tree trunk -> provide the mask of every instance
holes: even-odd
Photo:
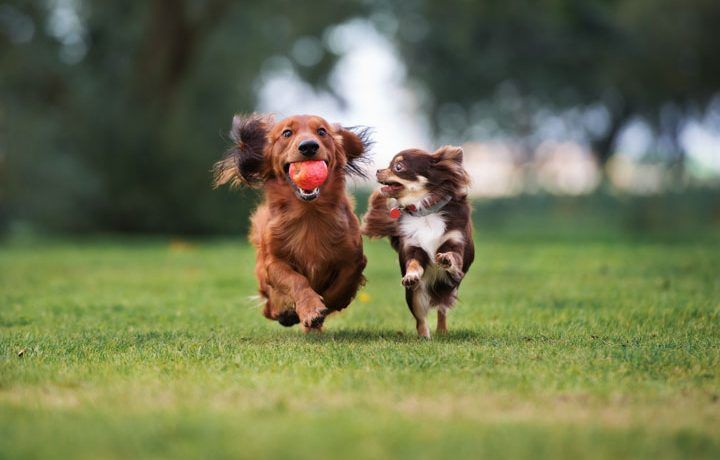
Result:
[[[676,118],[668,129],[669,148],[668,157],[668,165],[670,172],[671,187],[680,188],[684,188],[687,184],[687,179],[685,167],[686,153],[681,143],[680,138],[682,127],[682,119]]]
[[[134,92],[136,97],[145,103],[152,101],[152,107],[162,112],[166,109],[170,102],[175,89],[185,73],[194,47],[194,38],[185,18],[185,2],[170,0],[154,0],[150,8],[150,15],[136,64]]]
[[[193,59],[199,43],[222,15],[230,3],[226,0],[211,0],[200,14],[195,18],[189,18],[185,0],[153,0],[150,10],[150,15],[135,69],[135,93],[141,102],[153,101],[153,106],[160,115],[170,108],[176,91],[189,71]]]
[[[620,134],[622,130],[632,115],[632,111],[625,104],[622,109],[611,114],[610,125],[605,134],[594,140],[591,145],[593,153],[602,171],[603,175],[607,176],[607,168],[609,161],[616,152],[615,148]]]

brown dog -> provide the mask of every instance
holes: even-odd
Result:
[[[252,216],[250,238],[257,251],[256,270],[260,292],[266,303],[262,314],[286,327],[301,323],[304,330],[321,329],[326,315],[347,307],[364,281],[363,271],[366,264],[358,220],[353,211],[353,205],[345,190],[347,174],[363,175],[360,165],[366,157],[370,143],[367,129],[347,128],[331,124],[317,116],[303,115],[293,116],[276,123],[270,115],[234,116],[230,135],[235,144],[223,159],[215,164],[215,184],[248,185],[264,189],[264,200]],[[327,164],[328,177],[322,185],[306,191],[294,183],[289,174],[290,163],[321,159]]]
[[[388,168],[377,171],[377,181],[384,186],[370,197],[369,209],[363,219],[363,233],[371,237],[389,237],[392,247],[398,252],[403,284],[405,288],[407,304],[416,321],[417,332],[422,337],[430,338],[430,334],[426,319],[429,310],[436,306],[438,310],[437,332],[442,333],[447,331],[446,315],[456,302],[458,289],[474,258],[470,207],[467,201],[468,177],[462,165],[463,153],[460,147],[446,146],[431,154],[417,149],[404,150],[394,157]]]

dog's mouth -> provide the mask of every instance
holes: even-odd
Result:
[[[312,189],[305,189],[297,185],[292,179],[290,173],[290,163],[286,163],[283,168],[285,173],[285,177],[287,181],[291,186],[297,198],[303,201],[312,201],[320,196],[321,188],[320,186],[316,187]],[[327,166],[328,162],[323,160]]]
[[[404,189],[403,185],[397,182],[391,181],[379,181],[382,186],[381,189],[381,193],[388,195],[395,195]]]

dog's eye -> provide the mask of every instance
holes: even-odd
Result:
[[[328,133],[327,132],[324,128],[321,127],[317,129],[317,134],[320,136],[324,136]]]
[[[282,136],[286,138],[288,138],[292,135],[292,131],[290,129],[286,129],[282,132]]]
[[[402,163],[396,163],[393,168],[395,172],[400,172],[404,170],[404,165],[403,167]]]

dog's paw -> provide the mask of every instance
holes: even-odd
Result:
[[[463,279],[464,273],[461,268],[462,263],[457,253],[451,252],[447,252],[445,253],[437,253],[435,256],[435,263],[446,272],[453,282],[458,283]]]
[[[302,327],[304,332],[311,332],[316,331],[321,333],[323,325],[326,316],[320,315],[314,317],[307,319],[303,322]]]
[[[296,309],[298,316],[303,328],[306,332],[312,329],[321,329],[325,318],[329,311],[324,304],[321,296],[315,295],[297,302]]]
[[[419,284],[420,280],[420,276],[417,272],[413,272],[411,273],[407,273],[402,279],[402,283],[404,287],[410,289],[414,288]]]
[[[437,253],[435,257],[435,261],[437,265],[444,269],[448,270],[448,269],[452,268],[453,262],[453,254],[449,253]]]
[[[301,319],[303,328],[307,331],[314,329],[321,329],[324,322],[327,310],[322,305],[309,311],[306,311],[304,315],[301,315]]]
[[[287,310],[282,312],[277,316],[277,320],[282,326],[286,327],[290,327],[294,325],[299,323],[300,321],[299,317],[296,311],[292,310]]]

